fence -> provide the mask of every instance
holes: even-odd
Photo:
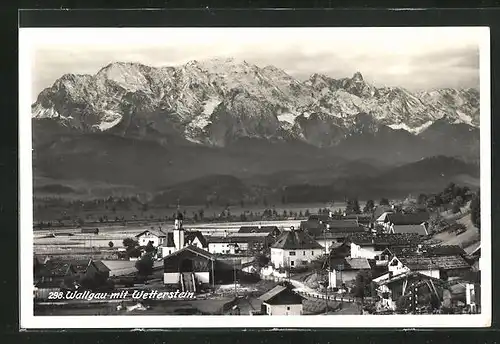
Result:
[[[354,298],[347,296],[333,294],[333,295],[320,294],[314,293],[310,293],[298,290],[294,291],[302,296],[325,300],[327,299],[333,301],[345,302],[354,303],[356,300]]]

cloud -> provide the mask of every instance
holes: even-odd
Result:
[[[244,28],[218,29],[214,28],[122,29],[39,29],[30,33],[33,51],[32,68],[32,97],[36,99],[37,94],[65,73],[93,74],[109,63],[118,61],[137,62],[153,66],[180,65],[192,60],[202,60],[217,57],[233,57],[260,66],[273,65],[302,80],[307,79],[312,73],[321,73],[336,78],[349,77],[359,70],[366,80],[375,84],[401,86],[411,89],[446,87],[477,87],[479,82],[479,43],[482,32],[476,28],[444,28]]]

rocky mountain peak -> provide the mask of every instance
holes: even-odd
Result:
[[[364,81],[362,74],[358,71],[359,72],[354,73],[354,76],[353,74],[352,80],[356,82],[360,82]]]

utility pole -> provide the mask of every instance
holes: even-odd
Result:
[[[328,300],[329,274],[329,263],[328,246],[326,238],[326,225],[323,229],[325,246],[326,272],[327,281],[325,285],[325,297],[326,295],[325,302],[326,306],[325,307],[325,314],[328,314]]]
[[[233,262],[234,278],[234,287],[235,297],[237,297],[237,281],[236,283],[237,278],[236,269],[236,264],[234,260]]]

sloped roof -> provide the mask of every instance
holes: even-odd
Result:
[[[411,270],[415,270],[438,269],[447,270],[469,268],[470,266],[461,256],[457,255],[452,255],[448,256],[434,256],[430,257],[426,256],[414,256],[398,257],[402,264],[406,266]]]
[[[288,288],[286,286],[278,285],[273,288],[259,297],[259,301],[260,300],[264,302],[268,300],[282,292]]]
[[[289,249],[322,249],[323,247],[307,233],[301,230],[295,231],[284,231],[281,235],[272,246],[272,248]]]
[[[325,222],[330,220],[332,218],[328,215],[330,214],[312,214],[308,217],[308,221],[317,221],[317,222],[321,221]]]
[[[192,243],[197,237],[203,247],[206,247],[208,244],[206,239],[200,231],[186,231],[185,234],[185,242],[188,243]]]
[[[374,218],[377,219],[386,212],[393,212],[393,210],[391,206],[379,206],[381,205],[377,206],[376,207],[373,213]]]
[[[459,255],[465,255],[466,253],[463,248],[457,245],[438,245],[440,246],[435,246],[425,247],[425,251],[426,255],[444,256]]]
[[[330,270],[339,270],[346,271],[371,269],[370,263],[369,263],[368,259],[364,258],[356,258],[344,257],[346,258],[338,257],[334,257],[329,260],[329,264]]]
[[[223,236],[207,236],[205,240],[209,243],[235,243],[256,242],[264,242],[267,238],[262,236],[256,236],[230,235],[225,237]]]
[[[164,257],[164,259],[167,259],[173,256],[181,254],[185,252],[191,252],[197,255],[199,255],[206,258],[211,260],[215,260],[215,256],[209,252],[201,248],[192,245],[188,245],[181,249],[176,251],[171,254]]]
[[[105,265],[102,261],[98,260],[97,261],[93,261],[93,263],[97,270],[101,272],[107,272],[111,271],[108,266]]]
[[[357,228],[359,227],[359,223],[357,219],[353,219],[337,220],[331,219],[326,222],[328,228],[329,225],[330,230],[340,229],[351,228]]]
[[[358,245],[372,244],[381,245],[386,245],[391,247],[396,246],[406,246],[415,245],[421,242],[423,240],[418,233],[406,233],[384,234],[380,234],[374,235],[368,232],[363,233],[354,233],[350,235],[348,239],[352,242]]]
[[[398,259],[403,265],[407,267],[411,270],[425,270],[438,269],[441,267],[433,261],[430,257],[416,256],[407,256],[405,257],[398,257]]]
[[[417,225],[422,223],[428,221],[430,217],[429,213],[425,212],[421,212],[417,213],[406,214],[400,213],[395,213],[387,214],[386,221],[394,224],[395,225]]]
[[[278,228],[277,226],[241,226],[239,230],[238,229],[238,233],[270,233],[279,229]]]
[[[80,260],[71,260],[71,264],[77,273],[84,273],[86,272],[88,267],[92,261],[91,259],[82,259]]]
[[[353,270],[371,269],[368,259],[364,258],[353,258],[347,257],[345,259],[350,268]]]
[[[395,225],[393,226],[393,230],[395,234],[406,234],[415,233],[424,236],[428,234],[426,229],[424,225],[419,224],[417,225]]]
[[[66,276],[70,271],[74,271],[74,267],[72,266],[70,262],[59,260],[50,260],[45,264],[44,275],[47,276]]]
[[[391,284],[398,281],[408,278],[413,277],[417,277],[426,280],[440,281],[439,279],[428,276],[418,272],[413,271],[409,271],[407,272],[395,275],[394,276],[387,279],[382,279],[375,282],[379,285],[384,285]]]
[[[147,233],[149,233],[158,237],[166,237],[167,233],[163,232],[162,230],[152,229],[147,229],[140,233],[135,236],[135,237],[139,237]]]
[[[166,236],[167,234],[166,239],[162,245],[164,247],[168,247],[175,248],[175,244],[173,236],[173,232],[168,232],[167,231]]]

